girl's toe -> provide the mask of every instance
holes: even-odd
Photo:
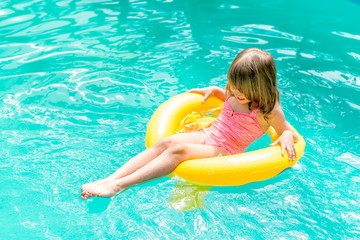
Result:
[[[81,193],[81,198],[83,199],[87,199],[90,197],[85,193]]]

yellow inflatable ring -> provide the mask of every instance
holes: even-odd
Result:
[[[295,161],[288,160],[287,152],[283,157],[281,154],[281,149],[279,145],[245,153],[228,156],[190,160],[182,162],[174,171],[175,174],[191,182],[198,184],[212,186],[235,186],[242,185],[247,183],[265,180],[274,177],[286,169],[293,166],[303,155],[305,147],[305,141],[294,128],[293,130],[297,133],[299,139],[295,146],[298,156]],[[200,112],[219,107],[222,107],[223,102],[219,99],[215,97],[211,97],[202,104],[203,95],[192,93],[184,93],[171,98],[160,106],[155,112],[149,122],[146,135],[146,146],[149,147],[153,145],[162,138],[175,134],[178,127],[182,120],[188,115],[194,111]],[[274,129],[270,127],[267,132],[271,137],[273,143],[278,137]]]

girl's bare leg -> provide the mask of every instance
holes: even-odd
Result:
[[[82,195],[90,189],[95,187],[95,185],[100,185],[106,182],[113,181],[120,178],[124,177],[134,172],[144,166],[151,161],[157,157],[168,148],[172,145],[180,143],[194,143],[203,144],[204,140],[203,133],[199,132],[192,133],[188,133],[176,134],[169,137],[161,140],[157,143],[151,147],[142,152],[130,160],[126,163],[113,174],[106,178],[98,181],[89,183],[82,186]]]
[[[113,174],[108,177],[113,180],[119,178],[124,177],[134,172],[148,163],[154,159],[158,156],[170,146],[175,144],[182,143],[190,143],[203,144],[204,140],[203,133],[199,132],[192,133],[186,133],[176,134],[164,139],[162,139],[157,143],[151,147],[147,149],[128,161]]]
[[[191,159],[213,157],[221,155],[226,155],[225,151],[218,147],[198,144],[181,143],[183,144],[175,144],[166,149],[164,152],[141,168],[129,175],[112,181],[108,181],[84,192],[82,193],[82,197],[86,199],[91,196],[108,197],[112,196],[132,186],[154,179],[168,175],[170,173],[183,161]]]

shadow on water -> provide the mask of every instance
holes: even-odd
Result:
[[[111,200],[111,198],[102,198],[94,197],[87,200],[86,205],[88,209],[88,213],[93,214],[95,214],[103,212],[107,209],[110,204]]]

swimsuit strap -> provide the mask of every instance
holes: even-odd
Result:
[[[255,117],[257,113],[259,110],[260,109],[254,109],[250,114],[250,116]]]

